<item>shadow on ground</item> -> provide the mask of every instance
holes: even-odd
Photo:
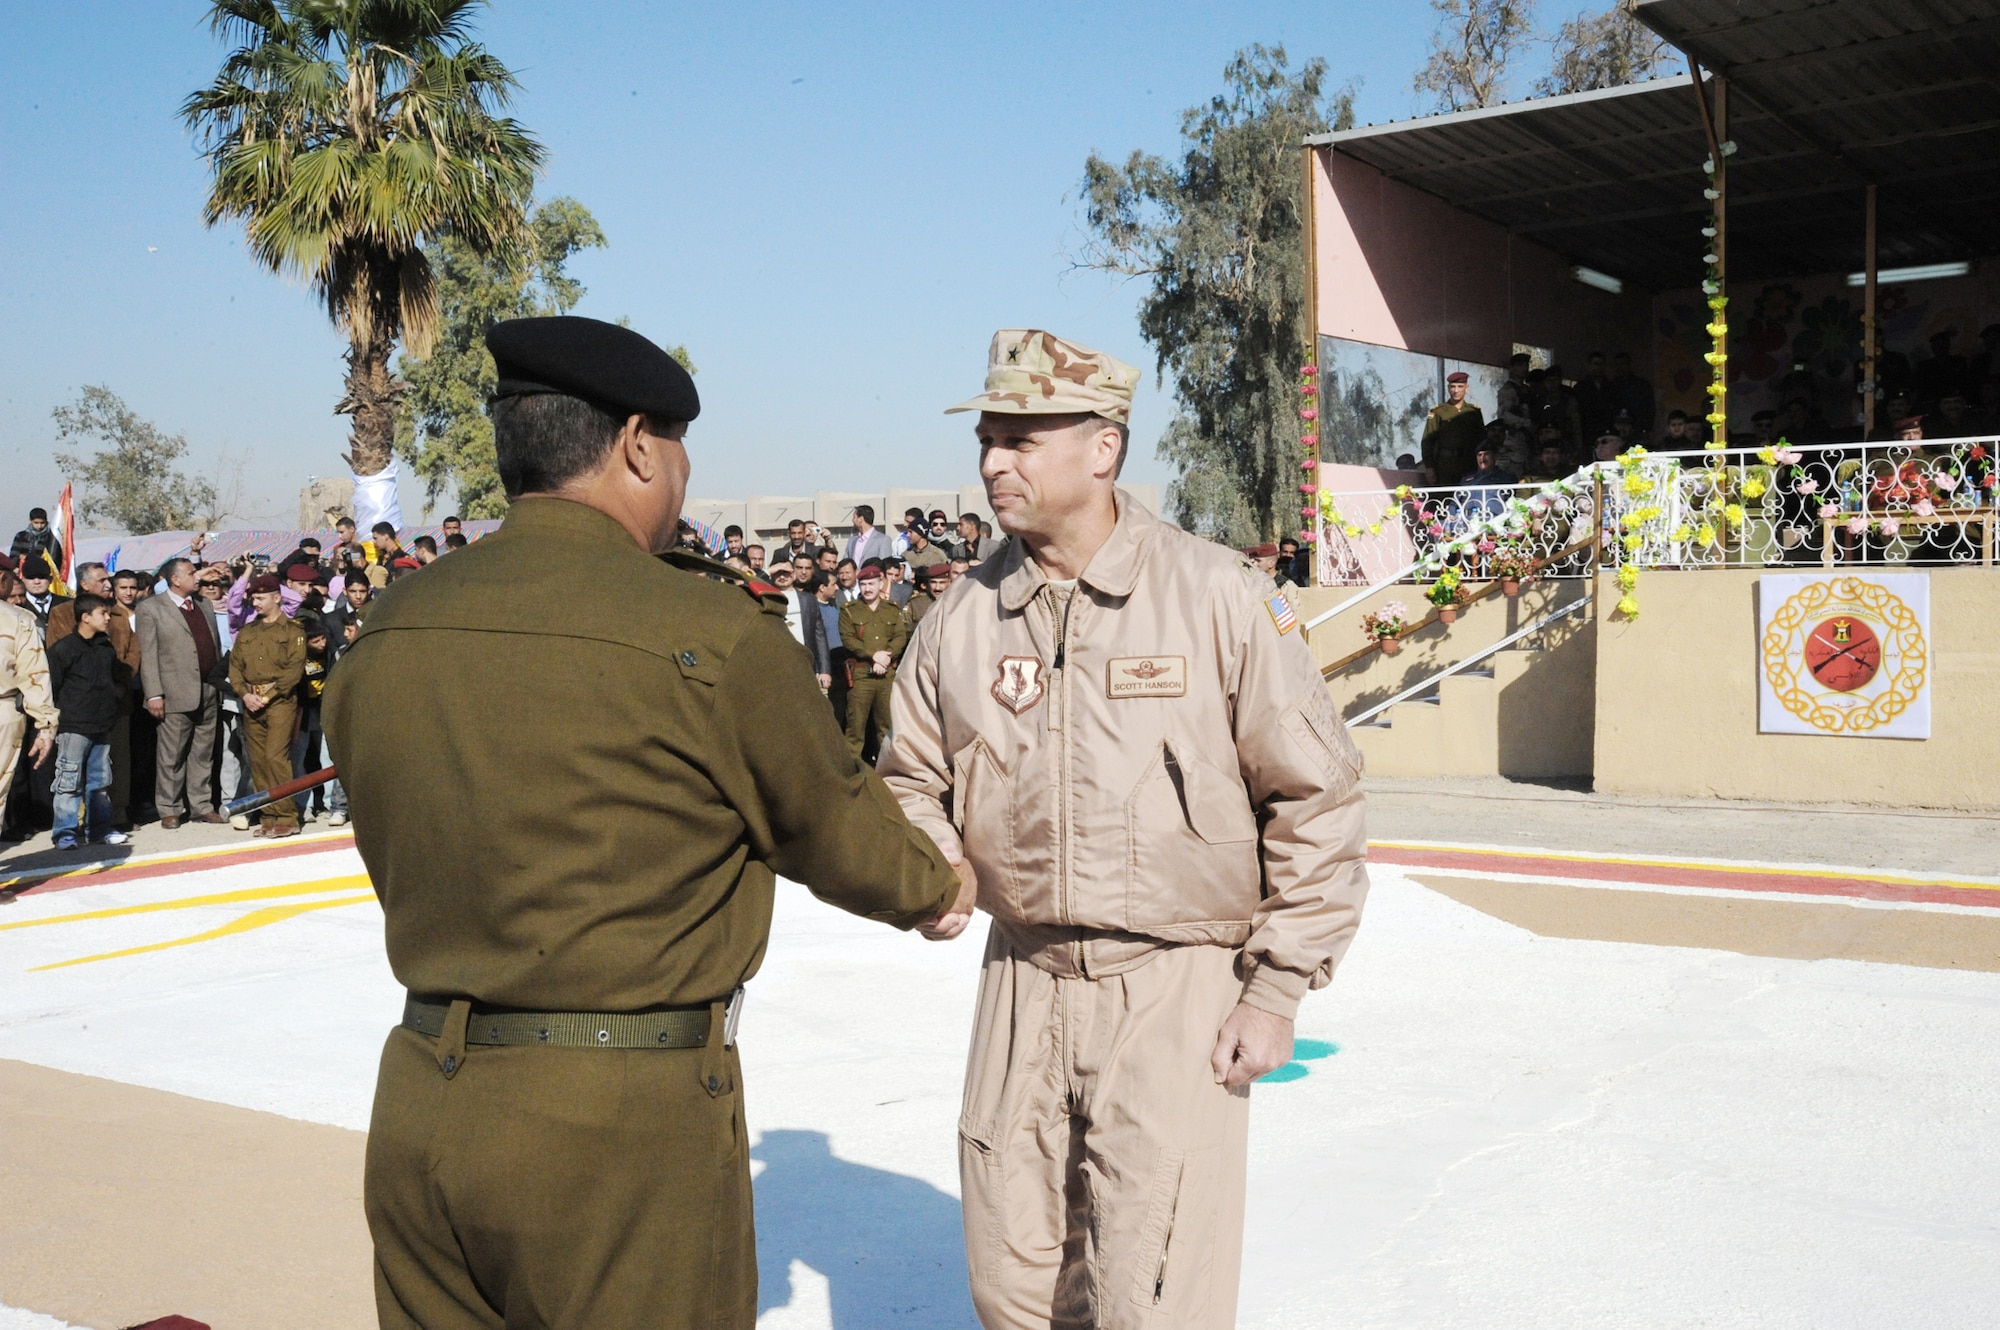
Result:
[[[934,1330],[974,1330],[977,1324],[968,1294],[959,1199],[917,1179],[833,1157],[827,1135],[818,1131],[767,1130],[751,1154],[766,1165],[755,1183],[759,1272],[759,1314],[789,1304],[793,1296],[789,1272],[795,1259],[828,1279],[833,1330],[871,1330],[885,1326],[908,1326]]]

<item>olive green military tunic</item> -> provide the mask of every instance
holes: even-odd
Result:
[[[267,704],[257,711],[245,706],[245,740],[254,788],[265,791],[292,779],[290,748],[297,722],[297,691],[302,681],[308,652],[302,626],[287,616],[273,621],[255,620],[238,632],[229,655],[230,685],[240,699],[255,693]],[[264,806],[259,819],[266,835],[273,831],[296,830],[299,824],[296,800],[289,798]]]
[[[1484,421],[1480,407],[1468,402],[1455,406],[1448,401],[1431,408],[1427,416],[1421,443],[1421,462],[1432,471],[1438,486],[1455,486],[1475,467],[1475,454],[1484,436]]]
[[[386,589],[326,690],[324,728],[349,797],[357,844],[384,907],[389,964],[411,993],[437,1000],[539,1012],[627,1013],[719,1003],[759,968],[772,916],[775,873],[796,879],[836,906],[905,928],[937,914],[954,898],[957,879],[930,838],[909,825],[879,779],[856,762],[832,724],[804,651],[785,629],[783,600],[692,575],[647,554],[609,517],[575,502],[534,496],[516,502],[499,532]],[[437,1040],[406,1028],[392,1032],[384,1054],[368,1148],[366,1203],[376,1240],[378,1301],[385,1326],[750,1326],[755,1316],[755,1257],[738,1062],[713,1021],[707,1048],[470,1047],[449,1074]]]
[[[842,607],[839,618],[842,644],[850,654],[853,681],[849,689],[845,729],[849,747],[857,758],[865,757],[871,737],[878,745],[890,724],[890,702],[896,662],[900,659],[910,639],[910,623],[903,611],[886,594],[872,610],[859,597]],[[892,661],[886,673],[879,675],[872,672],[872,656],[879,651],[889,652]]]

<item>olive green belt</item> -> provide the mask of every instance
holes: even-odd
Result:
[[[707,1044],[711,1026],[710,1008],[704,1007],[640,1013],[528,1012],[472,1008],[464,1032],[465,1045],[543,1045],[556,1047],[622,1049],[651,1048],[698,1048]],[[410,995],[406,1001],[402,1026],[435,1039],[444,1037],[450,1004],[426,1002]],[[740,988],[729,1009],[732,1020],[740,1005]]]

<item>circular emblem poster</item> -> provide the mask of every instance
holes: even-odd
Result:
[[[1931,650],[1929,640],[1928,576],[1923,574],[1768,575],[1760,579],[1760,671],[1759,728],[1761,732],[1884,738],[1930,738]]]

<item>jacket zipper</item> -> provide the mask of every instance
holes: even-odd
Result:
[[[1052,727],[1062,734],[1058,744],[1059,766],[1057,831],[1059,884],[1065,922],[1074,923],[1074,908],[1071,875],[1069,826],[1071,772],[1069,694],[1067,686],[1066,642],[1069,616],[1078,590],[1074,588],[1060,598],[1052,591],[1052,600],[1061,600],[1055,607],[1056,630],[1051,685],[1055,695],[1051,700]],[[1088,979],[1084,943],[1073,942],[1075,964],[1079,974]]]

